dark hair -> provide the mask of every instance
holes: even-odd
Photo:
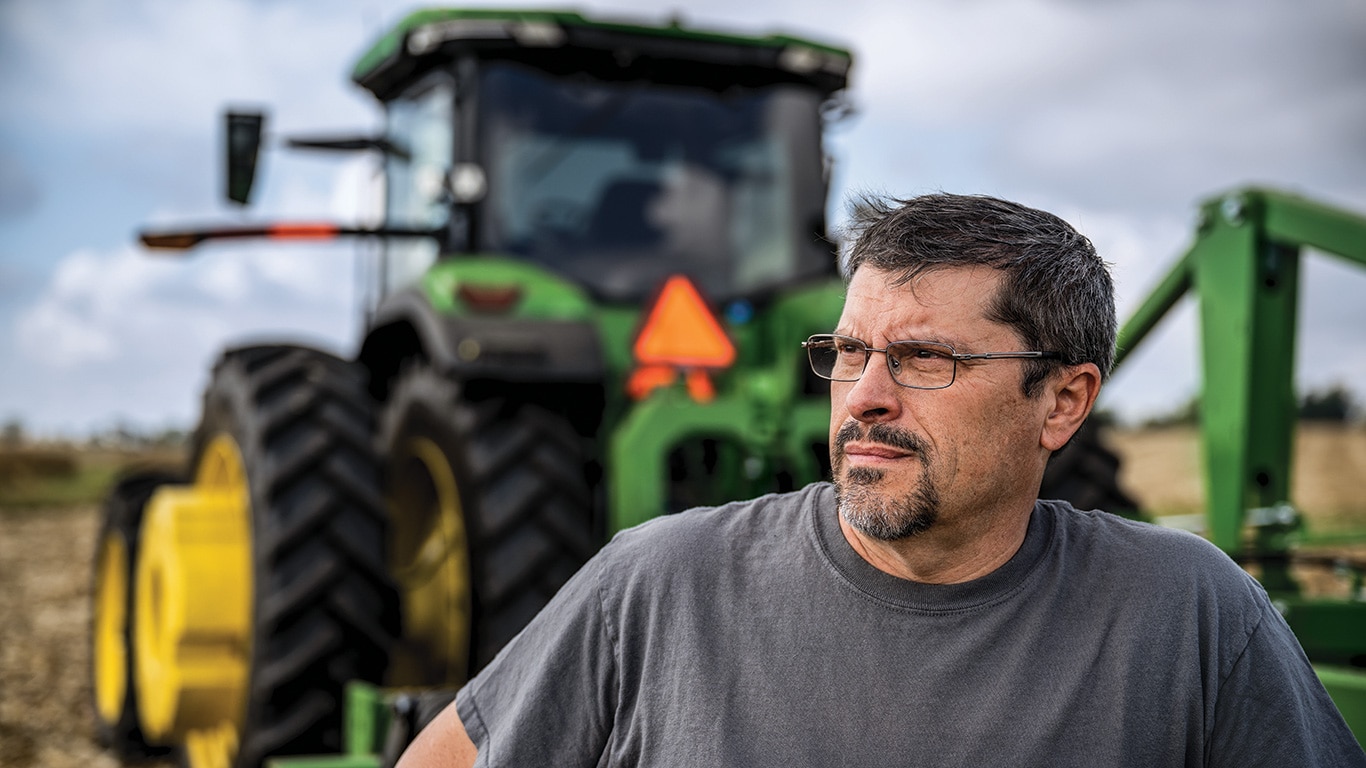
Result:
[[[903,285],[927,272],[953,267],[988,266],[1006,273],[986,316],[1015,329],[1028,349],[1061,352],[1063,364],[1095,363],[1107,379],[1113,363],[1117,325],[1111,276],[1090,241],[1057,216],[997,198],[940,193],[903,200],[862,195],[851,202],[851,222],[846,226],[845,281],[864,265],[893,274],[893,285]],[[1035,397],[1057,361],[1039,360],[1026,363],[1021,387],[1026,397]]]

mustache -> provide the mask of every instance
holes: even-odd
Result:
[[[857,440],[885,445],[906,452],[924,456],[926,447],[924,440],[913,433],[884,424],[874,424],[865,431],[860,423],[855,421],[847,421],[835,434],[835,455],[843,456],[846,443]]]

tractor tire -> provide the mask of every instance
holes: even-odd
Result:
[[[350,680],[382,682],[397,625],[397,602],[387,564],[387,524],[379,483],[378,463],[372,451],[373,405],[363,368],[324,353],[295,346],[257,346],[228,351],[218,362],[204,396],[202,421],[194,436],[193,466],[198,468],[211,441],[229,436],[239,450],[249,498],[251,598],[250,656],[246,679],[244,719],[238,732],[221,739],[207,739],[207,757],[188,744],[186,761],[196,768],[230,757],[234,766],[257,767],[269,755],[339,753],[343,747],[343,686]]]
[[[1119,484],[1120,458],[1103,442],[1100,425],[1088,419],[1081,427],[1068,445],[1053,456],[1046,468],[1039,495],[1040,499],[1062,499],[1082,510],[1098,509],[1128,517],[1138,516],[1138,504]]]
[[[137,561],[139,532],[147,503],[158,486],[180,482],[179,476],[168,472],[151,470],[127,474],[118,481],[104,500],[94,562],[90,631],[91,689],[97,742],[121,758],[134,760],[167,753],[165,748],[148,744],[138,724],[132,643],[132,618],[136,609],[132,585]]]
[[[594,533],[593,499],[584,456],[585,442],[565,418],[535,405],[497,397],[473,403],[464,397],[462,386],[422,363],[409,364],[393,382],[378,432],[393,531],[392,560],[401,595],[403,629],[389,683],[401,685],[460,685],[489,662],[536,614],[600,545]]]

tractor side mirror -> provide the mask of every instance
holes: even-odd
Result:
[[[225,118],[226,160],[226,194],[229,199],[243,205],[247,205],[253,183],[261,141],[264,118],[263,113],[244,113],[226,112]]]

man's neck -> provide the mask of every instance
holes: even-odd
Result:
[[[1032,503],[1021,513],[1000,513],[984,528],[965,535],[957,531],[934,528],[907,538],[894,541],[883,541],[867,535],[854,528],[839,514],[839,524],[845,538],[862,558],[877,569],[896,577],[920,583],[937,584],[951,584],[969,581],[989,574],[1008,562],[1025,540]]]

